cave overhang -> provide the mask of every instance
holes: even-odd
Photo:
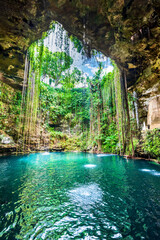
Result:
[[[23,79],[25,56],[27,50],[31,43],[41,38],[43,32],[48,30],[51,22],[54,20],[60,22],[67,31],[82,40],[83,38],[84,24],[86,37],[91,48],[98,50],[115,61],[119,68],[122,74],[126,72],[128,85],[138,89],[141,95],[147,89],[158,83],[160,75],[160,62],[159,58],[160,40],[160,4],[159,0],[150,1],[146,0],[107,0],[88,0],[84,1],[80,0],[27,0],[29,1],[15,0],[12,1],[6,0],[1,3],[0,10],[0,70],[1,72],[0,79],[15,88],[21,88]],[[159,85],[155,93],[160,90]]]

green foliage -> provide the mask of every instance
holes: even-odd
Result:
[[[89,89],[87,88],[80,88],[78,89],[72,89],[71,94],[71,103],[70,107],[72,108],[76,116],[79,120],[82,126],[84,125],[88,127],[89,127],[90,115],[89,113],[90,103]]]
[[[133,143],[134,151],[136,151],[136,149],[139,143],[139,141],[136,137],[134,138],[133,139]],[[132,151],[132,144],[130,143],[128,147],[128,151],[126,151],[126,155],[127,154],[131,155]]]
[[[43,118],[45,118],[47,122],[48,121],[52,121],[53,124],[55,124],[60,121],[64,117],[67,112],[66,110],[66,106],[64,106],[62,105],[65,97],[63,89],[61,92],[59,89],[54,89],[54,88],[49,86],[49,85],[42,82],[41,83],[40,102],[40,107]],[[47,115],[49,118],[49,119],[46,117]]]
[[[101,84],[102,92],[103,105],[105,109],[111,117],[115,116],[116,114],[116,109],[115,94],[114,77],[114,71],[112,72],[110,72],[103,77],[102,80]]]
[[[103,131],[102,140],[102,144],[103,142],[102,146],[103,146],[102,148],[104,152],[111,153],[119,153],[119,146],[118,141],[119,143],[118,134],[116,122],[113,121],[112,123],[108,124],[107,123],[103,125],[102,126]]]
[[[58,131],[56,131],[52,128],[48,128],[48,130],[50,134],[53,141],[56,139],[57,140],[58,139],[59,140],[63,140],[61,139],[66,140],[67,139],[67,135],[65,133]]]
[[[80,40],[76,37],[72,35],[71,34],[70,39],[73,43],[75,48],[76,48],[78,53],[80,53],[83,48],[83,46]]]
[[[51,87],[47,84],[41,82],[41,92],[40,96],[41,108],[43,115],[46,115],[48,111],[50,120],[55,124],[63,119],[70,120],[70,118],[78,119],[76,121],[76,122],[80,122],[82,124],[88,124],[89,122],[89,93],[87,89],[74,89],[70,90],[64,89],[55,89]]]
[[[49,77],[51,81],[55,83],[55,87],[60,82],[62,75],[66,70],[70,68],[71,64],[73,63],[73,59],[64,52],[55,52],[53,53],[49,51],[47,47],[45,47],[44,50],[42,62],[42,70],[41,74],[43,78],[45,77]]]
[[[15,137],[16,139],[17,135],[17,129],[19,125],[20,117],[21,104],[22,96],[21,92],[17,91],[13,89],[7,85],[3,83],[0,83],[0,110],[1,108],[0,117],[0,129],[3,130],[11,136]]]
[[[81,71],[76,68],[75,67],[71,73],[69,71],[64,73],[61,77],[60,83],[61,83],[63,88],[66,89],[70,89],[74,88],[75,84],[81,82],[83,82],[84,79],[82,75]]]
[[[116,123],[115,119],[116,113],[115,90],[114,83],[114,72],[111,72],[102,77],[101,78],[101,74],[103,67],[100,63],[100,65],[99,69],[93,78],[88,80],[90,88],[90,92],[91,106],[90,110],[91,116],[91,132],[92,130],[91,138],[93,143],[92,145],[94,146],[99,145],[99,149],[100,149],[100,145],[103,151],[113,153],[117,152],[118,136],[118,132]]]
[[[143,150],[148,154],[150,155],[150,157],[156,158],[160,159],[160,129],[155,129],[153,130],[148,130],[145,137],[143,146]]]

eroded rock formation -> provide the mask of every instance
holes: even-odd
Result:
[[[149,127],[149,129],[160,128],[160,96],[155,96],[157,97],[154,97],[150,100],[149,105],[149,107],[147,119],[147,123]]]

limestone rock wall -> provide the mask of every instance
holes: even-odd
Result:
[[[158,96],[157,96],[151,99],[149,103],[148,109],[147,124],[149,127],[149,129],[160,128],[160,95]]]

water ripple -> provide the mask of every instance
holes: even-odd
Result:
[[[160,166],[153,167],[148,162],[140,161],[129,161],[128,163],[118,156],[106,155],[100,160],[95,154],[71,153],[52,153],[46,158],[45,153],[41,154],[35,154],[18,158],[13,158],[0,162],[0,173],[2,173],[0,181],[0,239],[5,240],[9,239],[16,240],[40,240],[57,239],[61,240],[80,239],[90,240],[99,239],[148,239],[155,240],[159,239],[160,226],[159,222],[160,216],[160,192],[159,185],[160,178],[151,176],[160,176]],[[92,169],[85,169],[84,166],[90,166]]]
[[[84,209],[88,209],[93,206],[96,202],[101,202],[102,200],[102,191],[96,183],[92,183],[94,184],[85,185],[75,188],[69,191],[68,195],[73,203],[80,206]]]

